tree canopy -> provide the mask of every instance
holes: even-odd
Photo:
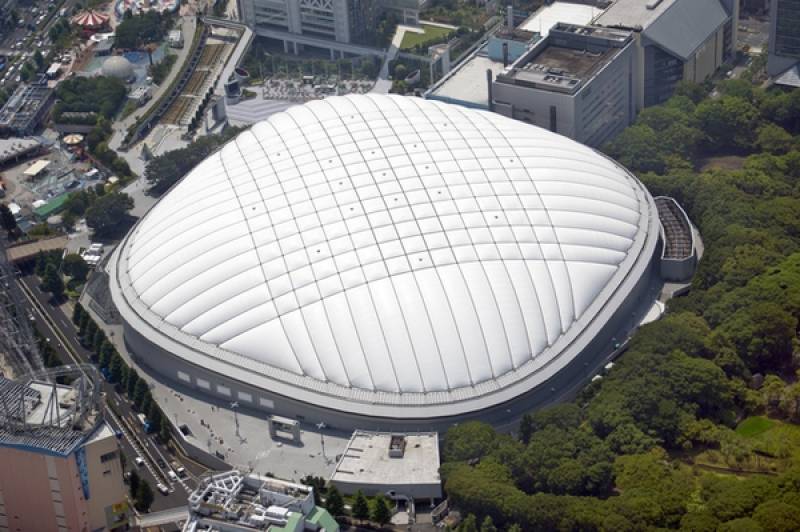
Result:
[[[94,230],[95,234],[100,236],[112,234],[116,230],[126,221],[128,212],[132,209],[134,205],[133,201],[126,193],[114,192],[103,196],[97,199],[91,207],[86,212],[86,222],[88,226]]]
[[[676,197],[699,229],[706,247],[688,295],[670,301],[664,318],[640,328],[610,372],[582,389],[574,401],[524,415],[515,437],[497,433],[485,423],[463,423],[450,429],[444,437],[442,474],[449,499],[465,516],[474,515],[468,526],[474,528],[488,517],[499,529],[546,530],[797,530],[800,526],[800,439],[779,439],[766,446],[737,429],[740,422],[755,416],[769,416],[789,425],[800,420],[800,209],[800,91],[762,88],[742,79],[718,83],[712,97],[709,87],[682,82],[669,102],[643,110],[636,121],[603,149],[637,174],[652,194]],[[715,474],[696,465],[717,456]],[[742,478],[730,475],[744,468],[755,468],[752,475]]]
[[[147,165],[145,172],[145,176],[150,186],[150,192],[159,195],[165,192],[205,158],[240,132],[241,128],[229,128],[220,134],[200,137],[185,148],[167,152],[152,159]]]

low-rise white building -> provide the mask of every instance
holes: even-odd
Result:
[[[379,432],[355,431],[352,436],[330,480],[342,493],[349,495],[361,491],[368,496],[383,494],[395,499],[434,500],[442,497],[441,479],[439,473],[440,460],[437,432],[406,434]]]
[[[189,497],[189,518],[183,527],[183,532],[243,532],[253,530],[277,532],[301,532],[305,530],[329,532],[339,532],[339,525],[326,510],[315,505],[313,487],[284,481],[253,474],[246,475],[233,470],[202,479],[198,487]]]

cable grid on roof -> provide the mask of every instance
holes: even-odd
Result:
[[[492,381],[541,354],[582,312],[571,265],[581,264],[607,280],[627,253],[641,219],[634,182],[585,148],[505,118],[412,99],[364,96],[330,99],[291,109],[253,127],[195,169],[140,224],[126,249],[131,286],[147,307],[172,326],[228,350],[324,381],[387,392],[435,392]],[[280,327],[295,363],[289,364],[267,340],[255,341],[273,322]],[[367,326],[382,338],[381,356],[370,349]],[[381,360],[389,360],[393,383],[378,381]],[[457,331],[457,342],[444,343],[445,329]],[[430,295],[428,282],[437,282],[441,301]],[[366,374],[356,377],[354,348]],[[479,334],[482,349],[464,339]],[[371,307],[369,320],[363,321],[364,303]],[[556,322],[548,306],[569,304],[555,311]],[[252,296],[264,285],[266,298]]]

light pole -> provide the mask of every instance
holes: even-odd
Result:
[[[233,401],[230,406],[233,411],[237,437],[240,437],[237,411],[239,407],[239,403],[237,401]]]
[[[322,431],[326,428],[326,424],[323,422],[319,422],[316,426],[320,432],[321,444],[323,458],[327,461],[327,457],[325,453],[324,442],[324,434]]]

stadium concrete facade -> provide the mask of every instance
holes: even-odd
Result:
[[[637,179],[613,161],[580,144],[537,127],[495,114],[417,98],[369,95],[329,98],[289,109],[253,126],[188,173],[136,226],[116,250],[109,265],[112,297],[124,322],[126,343],[135,359],[165,378],[209,397],[303,421],[342,428],[434,428],[474,417],[501,424],[526,409],[557,400],[587,381],[607,359],[615,341],[631,329],[652,284],[661,247],[661,227],[655,201]]]

